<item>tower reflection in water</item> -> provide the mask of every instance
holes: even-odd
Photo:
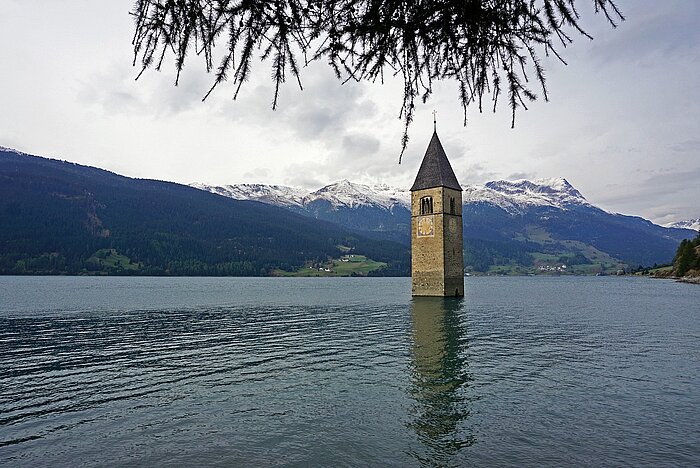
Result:
[[[474,443],[473,431],[466,425],[470,414],[470,405],[468,392],[471,379],[468,369],[467,354],[468,343],[465,326],[460,321],[459,312],[463,305],[463,299],[451,298],[414,297],[411,306],[411,316],[413,325],[412,372],[410,391],[413,403],[409,424],[416,434],[421,446],[413,448],[410,454],[423,464],[432,465],[449,465],[452,458],[458,451]]]

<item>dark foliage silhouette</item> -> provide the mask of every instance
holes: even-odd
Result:
[[[572,42],[574,34],[592,38],[583,28],[577,7],[583,0],[274,0],[136,0],[132,13],[135,22],[134,61],[144,71],[152,67],[159,70],[167,58],[173,57],[177,74],[176,85],[190,53],[203,55],[207,71],[215,73],[213,83],[204,99],[222,82],[229,81],[234,85],[234,99],[250,76],[255,58],[271,62],[271,74],[275,86],[272,107],[276,109],[281,85],[291,76],[302,88],[301,69],[310,62],[322,60],[327,62],[341,81],[383,81],[388,74],[401,77],[405,86],[399,115],[405,124],[402,140],[402,154],[408,142],[408,130],[413,119],[416,99],[427,102],[436,80],[453,80],[457,82],[459,100],[463,108],[465,125],[469,105],[495,108],[504,93],[512,114],[511,126],[515,125],[516,111],[537,98],[532,83],[539,87],[545,100],[547,96],[545,73],[539,55],[554,55],[565,63],[559,51]],[[586,0],[592,2],[595,13],[601,13],[613,27],[625,18],[612,0]]]

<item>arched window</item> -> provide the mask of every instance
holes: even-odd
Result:
[[[455,214],[455,201],[454,197],[450,197],[450,212],[451,214]]]
[[[433,202],[432,197],[427,196],[429,197],[422,197],[420,201],[420,213],[421,215],[432,214],[433,212]]]

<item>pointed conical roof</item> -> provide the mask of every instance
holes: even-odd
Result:
[[[413,185],[410,190],[413,191],[442,186],[462,191],[462,189],[453,171],[436,132],[434,132]]]

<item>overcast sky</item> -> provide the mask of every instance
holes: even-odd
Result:
[[[515,129],[510,128],[510,111],[503,105],[496,114],[470,109],[467,128],[463,127],[455,82],[441,82],[429,103],[419,106],[402,165],[397,164],[402,125],[398,118],[402,83],[341,85],[323,63],[303,70],[304,92],[291,83],[284,88],[278,111],[270,110],[273,92],[268,63],[256,63],[254,76],[234,102],[232,85],[221,85],[205,103],[200,102],[212,81],[196,58],[187,63],[179,86],[175,88],[173,67],[148,72],[136,82],[137,69],[132,67],[130,0],[0,0],[0,146],[104,168],[127,176],[209,184],[274,183],[315,189],[344,178],[352,181],[410,187],[432,132],[432,109],[437,109],[439,134],[461,184],[501,179],[565,177],[592,203],[610,211],[643,216],[661,224],[700,216],[700,1],[617,0],[628,20],[614,30],[600,17],[584,13],[584,24],[595,38],[592,42],[580,36],[563,54],[569,66],[546,60],[550,103],[540,100],[518,115]]]

